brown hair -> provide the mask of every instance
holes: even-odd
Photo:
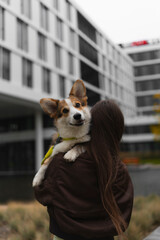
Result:
[[[119,161],[119,146],[122,136],[124,129],[124,118],[122,113],[120,109],[116,103],[112,100],[104,100],[95,104],[91,110],[92,119],[91,130],[91,140],[87,146],[87,150],[90,155],[96,162],[97,166],[97,170],[99,185],[100,192],[103,205],[106,211],[109,215],[116,229],[117,233],[125,238],[123,231],[126,229],[126,224],[124,220],[121,216],[121,213],[119,208],[114,197],[112,186],[116,178]]]

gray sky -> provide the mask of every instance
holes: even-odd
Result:
[[[139,40],[151,39],[156,38],[160,38],[160,0],[74,0],[77,4],[96,24],[108,37],[116,43],[122,43]]]

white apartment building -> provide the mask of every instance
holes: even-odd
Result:
[[[136,115],[136,107],[133,76],[133,62],[121,48],[113,43],[83,12],[73,1],[63,0],[0,0],[0,153],[1,157],[0,166],[0,174],[13,174],[34,173],[39,167],[45,151],[48,149],[54,129],[52,125],[53,121],[41,111],[39,100],[44,97],[61,98],[67,97],[74,81],[78,79],[83,79],[87,88],[88,102],[90,106],[100,99],[112,98],[119,104],[126,117]]]
[[[154,104],[159,101],[153,97],[155,96],[153,95],[160,94],[160,39],[156,39],[152,40],[144,40],[120,45],[124,50],[133,60],[134,74],[135,89],[137,110],[137,116],[133,118],[126,119],[126,134],[124,138],[125,142],[124,151],[146,152],[150,152],[154,153],[159,152],[160,147],[159,142],[155,141],[155,137],[151,131],[151,126],[157,125],[158,121],[157,116],[156,118],[155,113]]]

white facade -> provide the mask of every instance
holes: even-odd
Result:
[[[122,49],[116,45],[98,29],[92,21],[88,19],[74,2],[63,0],[0,0],[0,85],[0,108],[1,112],[0,119],[2,125],[0,129],[0,145],[10,144],[13,142],[18,142],[33,141],[35,145],[35,153],[36,161],[35,168],[38,169],[44,154],[44,141],[51,138],[53,132],[53,128],[43,127],[44,124],[43,113],[39,105],[39,100],[44,97],[60,98],[67,97],[74,81],[80,78],[84,80],[87,89],[92,95],[94,101],[94,94],[99,99],[113,98],[118,103],[126,116],[134,116],[136,112],[135,94],[134,90],[132,61]],[[34,127],[18,131],[10,119],[27,118],[27,116],[33,116],[34,120]],[[93,33],[95,33],[95,41],[84,31],[79,27],[79,22],[78,13],[84,17],[88,24],[93,25]],[[92,70],[98,76],[95,80],[95,84],[88,80],[83,78],[82,65]],[[88,58],[80,47],[80,41],[85,42],[86,46],[93,50],[93,55]],[[7,121],[13,126],[6,131],[4,126]]]
[[[156,101],[154,95],[160,93],[160,42],[159,38],[154,40],[146,40],[122,45],[125,52],[133,59],[134,75],[135,90],[137,110],[137,116],[133,118],[126,118],[126,125],[131,131],[124,136],[124,142],[128,144],[130,142],[133,146],[134,151],[136,151],[137,147],[140,147],[142,152],[148,151],[152,152],[156,152],[159,148],[159,144],[155,141],[155,137],[152,133],[151,126],[158,124],[158,119],[156,116],[154,108],[154,104]],[[138,131],[133,133],[131,128],[137,129]]]

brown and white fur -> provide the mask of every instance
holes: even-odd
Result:
[[[61,138],[67,138],[72,140],[63,141],[55,146],[53,150],[52,154],[44,163],[40,168],[33,180],[33,186],[39,186],[44,177],[45,172],[50,162],[55,155],[60,152],[66,152],[63,158],[67,161],[75,161],[78,156],[85,151],[84,145],[78,145],[76,144],[87,142],[90,140],[90,136],[88,135],[90,126],[90,122],[91,118],[90,112],[87,106],[87,102],[86,89],[82,80],[77,80],[74,84],[69,94],[69,98],[62,100],[57,100],[49,98],[44,98],[40,100],[41,108],[52,118],[54,118],[54,123],[56,127]],[[75,139],[71,139],[72,138],[77,138]]]

